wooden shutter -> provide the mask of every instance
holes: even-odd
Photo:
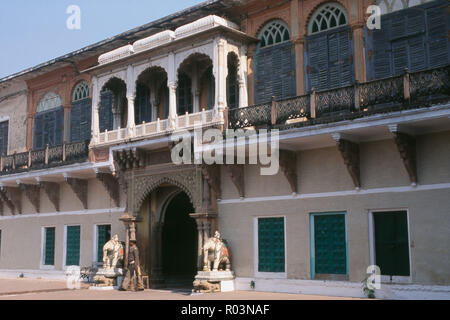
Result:
[[[429,55],[429,67],[431,68],[448,64],[450,61],[449,34],[450,24],[450,16],[448,12],[448,1],[441,1],[438,5],[427,10],[426,14],[427,40]]]
[[[44,140],[44,130],[45,114],[39,113],[35,115],[34,124],[34,148],[37,149],[41,149],[45,147]]]
[[[307,37],[306,54],[306,59],[307,63],[306,70],[307,86],[310,91],[313,87],[317,90],[322,90],[340,87],[349,85],[353,83],[354,79],[353,48],[353,42],[351,36],[351,29],[348,27],[344,27]]]
[[[395,276],[410,276],[409,251],[408,231],[407,220],[407,216],[406,212],[387,212],[385,213],[375,213],[374,216],[375,252],[375,263],[380,267],[382,275]]]
[[[270,101],[274,95],[277,99],[289,98],[296,95],[295,57],[293,45],[290,41],[259,49],[258,50],[255,57],[255,104],[264,103]]]
[[[7,155],[8,151],[8,137],[9,121],[5,121],[0,123],[0,155]]]
[[[406,68],[413,72],[448,64],[450,60],[450,54],[448,46],[449,16],[446,9],[448,5],[446,0],[439,0],[381,16],[381,30],[365,31],[370,35],[367,39],[367,48],[373,52],[373,56],[369,58],[367,63],[368,75],[368,80],[385,78],[402,74]]]
[[[111,238],[111,226],[109,225],[102,225],[97,227],[98,233],[98,245],[97,243],[98,252],[97,261],[102,263],[103,259],[103,247]]]
[[[334,214],[332,215],[314,215],[314,244],[315,274],[347,274],[346,242],[345,219],[345,214]]]
[[[101,92],[101,100],[99,110],[99,126],[100,132],[104,132],[106,130],[111,131],[113,128],[113,117],[112,110],[113,96],[113,92],[112,92],[108,90]]]
[[[44,265],[50,265],[50,266],[54,265],[55,245],[55,228],[45,228],[45,254]]]
[[[66,251],[66,266],[79,266],[80,262],[80,226],[68,226],[67,228]]]
[[[147,123],[151,122],[151,110],[152,108],[150,100],[150,92],[149,88],[143,85],[139,84],[136,91],[135,108],[135,121],[136,125],[141,125],[144,121]]]
[[[71,110],[71,141],[74,142],[85,141],[90,140],[91,136],[91,118],[92,114],[91,109],[91,99],[88,98],[72,103]]]
[[[258,221],[258,272],[285,272],[285,246],[284,223],[284,218],[260,218]]]

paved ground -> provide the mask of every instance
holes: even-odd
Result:
[[[0,300],[340,300],[349,298],[318,296],[294,294],[271,293],[244,291],[225,293],[203,294],[191,294],[187,289],[159,290],[146,290],[142,292],[99,291],[88,290],[84,284],[80,290],[68,290],[66,287],[66,282],[46,280],[18,279],[0,279]]]

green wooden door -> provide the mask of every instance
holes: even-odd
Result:
[[[410,274],[408,230],[407,223],[407,214],[403,211],[398,212],[390,212],[374,213],[375,255],[376,264],[380,267],[382,275],[395,276],[409,276]]]
[[[44,265],[54,266],[55,243],[55,229],[56,228],[53,227],[49,228],[45,228],[45,254]]]
[[[345,214],[328,214],[322,215],[314,215],[314,254],[315,264],[314,268],[315,274],[347,274],[347,268],[346,243]]]
[[[258,223],[258,272],[285,272],[285,250],[284,227],[284,218],[259,218]]]
[[[97,230],[98,234],[98,241],[97,246],[98,250],[97,261],[102,263],[103,259],[103,247],[111,238],[111,226],[109,225],[99,225]]]
[[[80,226],[68,226],[67,229],[67,235],[66,258],[66,266],[79,266],[80,260]]]

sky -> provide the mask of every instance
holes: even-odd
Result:
[[[79,49],[118,34],[189,7],[204,2],[200,0],[166,0],[160,1],[150,0],[15,0],[1,0],[0,9],[0,79],[7,76]],[[65,12],[71,4],[79,7],[81,11],[81,30],[68,30],[67,21],[72,15]]]

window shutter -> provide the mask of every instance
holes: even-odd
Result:
[[[103,259],[103,247],[111,238],[111,226],[109,225],[100,225],[102,226],[98,226],[98,252],[97,261],[102,263]]]
[[[448,64],[450,60],[450,52],[448,35],[450,27],[450,16],[448,13],[448,2],[446,1],[437,7],[433,7],[427,10],[426,15],[428,34],[429,65],[431,68],[443,65]]]
[[[81,121],[81,117],[82,109],[79,103],[77,101],[76,103],[72,103],[71,109],[71,113],[70,117],[71,127],[70,131],[71,135],[71,142],[76,142],[81,140],[81,125],[80,127]]]
[[[109,131],[113,129],[113,116],[112,112],[113,94],[111,91],[103,91],[101,94],[101,100],[99,110],[99,124],[100,132],[104,132],[105,130],[109,130]]]
[[[328,45],[327,36],[322,34],[321,36],[307,37],[307,45],[308,49],[307,54],[307,59],[308,63],[306,68],[307,78],[308,90],[312,90],[313,87],[317,90],[328,87]]]
[[[45,258],[44,265],[54,265],[54,261],[55,241],[55,228],[45,228]]]
[[[0,123],[0,155],[7,155],[8,151],[8,137],[9,121],[5,121]]]
[[[371,41],[372,51],[372,58],[369,62],[371,66],[368,70],[373,70],[369,80],[386,78],[392,75],[392,71],[391,56],[390,39],[389,37],[391,33],[391,18],[388,16],[381,16],[381,29],[376,29],[371,31],[371,37],[367,41]]]
[[[151,122],[151,109],[152,107],[150,101],[150,90],[146,86],[138,84],[136,92],[137,92],[136,96],[135,105],[135,119],[136,125],[140,125],[145,121],[146,123]]]
[[[91,137],[91,117],[92,115],[91,110],[92,108],[91,103],[91,99],[87,98],[76,102],[73,102],[71,108],[71,142],[88,141]]]
[[[35,115],[34,124],[34,148],[37,149],[41,149],[45,147],[44,142],[44,130],[45,114],[37,114]]]
[[[78,266],[80,262],[80,226],[68,226],[67,229],[67,237],[66,244],[67,242],[66,251],[66,266]]]
[[[55,124],[54,144],[53,142],[52,146],[58,145],[62,145],[63,144],[64,136],[64,108],[62,107],[54,111],[55,115],[54,114],[55,119],[54,126]]]

